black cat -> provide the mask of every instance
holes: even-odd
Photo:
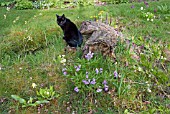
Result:
[[[77,29],[76,25],[67,18],[66,18],[64,14],[61,16],[60,16],[56,14],[57,20],[58,25],[61,27],[64,33],[64,37],[63,38],[67,43],[70,47],[80,47],[83,41],[83,39],[82,35],[78,29]]]

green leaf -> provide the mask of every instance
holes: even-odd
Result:
[[[53,86],[50,86],[50,90],[52,93],[53,89]]]
[[[19,103],[24,104],[26,104],[26,100],[16,95],[11,95],[11,97],[17,101],[19,101]]]
[[[56,93],[55,98],[59,97],[59,94],[57,94]]]
[[[27,103],[31,104],[33,100],[33,98],[31,96]]]
[[[36,92],[38,97],[40,94],[37,90]]]
[[[27,104],[23,105],[22,104],[22,108],[24,108],[28,106]]]
[[[52,92],[51,96],[54,96],[55,95],[55,91],[53,92]]]
[[[40,101],[37,101],[33,104],[37,105],[46,103],[50,103],[48,102],[50,101],[44,100]]]
[[[113,84],[118,90],[118,85],[117,84],[113,82]]]
[[[34,107],[38,105],[34,104],[29,104],[26,106],[33,106]]]

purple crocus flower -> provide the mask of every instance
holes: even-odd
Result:
[[[88,75],[86,75],[87,80],[88,79]]]
[[[85,58],[89,61],[92,57],[93,59],[94,52],[93,54],[90,50],[89,52],[86,56],[85,54]]]
[[[94,78],[93,79],[90,83],[90,84],[94,85],[96,82]]]
[[[88,83],[90,82],[86,80],[82,80],[82,82],[86,85],[90,84]]]
[[[89,74],[86,70],[86,78],[88,78],[88,74]]]
[[[134,43],[132,43],[132,47],[134,48],[138,46]]]
[[[117,71],[114,71],[114,77],[117,78],[118,76],[118,75]]]
[[[75,92],[79,92],[79,91],[78,87],[75,87],[74,90]]]
[[[104,85],[104,90],[106,93],[109,89],[110,88],[106,85]]]
[[[100,68],[100,73],[104,72],[103,71],[103,68]]]
[[[65,71],[64,70],[63,75],[67,75],[67,72]]]
[[[144,4],[147,6],[145,7],[149,7],[149,6],[148,2],[144,1]]]
[[[63,75],[67,75],[67,71],[66,70],[68,69],[64,68],[62,69]]]
[[[88,75],[86,75],[87,80],[88,79]]]
[[[95,68],[97,69],[95,70],[97,75],[99,72],[98,68]]]
[[[157,9],[154,9],[154,13],[158,12],[157,11]]]
[[[82,65],[77,65],[79,66],[75,66],[76,72],[78,72],[80,70],[81,66]]]
[[[98,87],[97,92],[101,92],[103,90],[99,88]]]
[[[104,79],[103,84],[106,85],[107,83],[106,79],[105,81]]]
[[[133,5],[131,6],[132,10],[135,6]]]

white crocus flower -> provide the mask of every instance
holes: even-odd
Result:
[[[48,95],[51,93],[47,92],[47,96]]]
[[[5,8],[8,10],[6,11],[10,11],[10,7]]]
[[[4,19],[6,19],[6,15],[4,15]]]
[[[147,89],[147,90],[150,94],[152,92],[150,88]]]
[[[36,88],[37,85],[34,83],[32,83],[32,87],[35,88]]]
[[[62,64],[66,62],[66,59],[62,59],[60,62],[61,64],[62,62]]]
[[[64,56],[66,55],[61,55],[62,58],[66,57]]]

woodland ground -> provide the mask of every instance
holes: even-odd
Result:
[[[21,113],[25,114],[32,113],[46,113],[50,114],[57,113],[95,113],[99,114],[106,113],[159,113],[166,114],[170,113],[170,101],[168,97],[170,93],[170,62],[165,60],[166,56],[163,50],[170,50],[170,17],[169,15],[170,7],[163,9],[165,5],[170,6],[169,0],[162,0],[155,2],[149,2],[149,8],[143,3],[135,3],[101,6],[92,6],[69,9],[32,10],[20,10],[12,9],[8,11],[5,7],[0,7],[0,58],[0,111],[2,114],[9,113]],[[144,50],[136,55],[141,59],[139,60],[135,60],[131,58],[131,50],[126,48],[125,43],[120,41],[115,51],[116,55],[116,62],[109,59],[104,59],[101,57],[95,57],[88,61],[85,59],[81,59],[81,49],[76,54],[68,53],[69,54],[64,53],[65,42],[62,39],[63,33],[59,26],[56,23],[56,13],[60,15],[64,14],[76,24],[80,28],[81,22],[87,20],[93,20],[96,15],[97,20],[104,19],[107,13],[108,17],[112,17],[112,26],[120,30],[125,34],[132,44],[134,43],[139,46],[144,46]],[[49,103],[35,106],[25,104],[14,100],[10,95],[15,95],[19,96],[27,101],[31,98],[33,98],[32,104],[36,101],[38,96],[43,97],[35,92],[42,88],[46,93],[45,87],[50,88],[48,87],[53,86],[56,97],[51,95],[41,99],[50,101]],[[92,74],[88,77],[96,79],[96,86],[90,85],[89,86],[83,85],[82,80],[86,71]],[[97,87],[102,86],[103,79],[106,79],[109,87],[109,92],[96,92]],[[96,68],[103,68],[103,72],[100,76],[95,74]],[[65,55],[66,62],[64,66],[60,62],[62,58],[58,55]],[[77,73],[74,67],[77,65],[81,65],[81,70]],[[65,66],[68,71],[66,76],[64,76],[62,70]],[[147,22],[147,12],[152,13],[155,17],[151,16]],[[79,88],[80,92],[76,93],[74,90],[75,86]],[[115,80],[115,70],[120,77]],[[162,5],[162,9],[162,10],[157,7]],[[145,10],[140,10],[142,6]],[[37,88],[33,88],[35,83]],[[99,79],[96,77],[102,77]]]

